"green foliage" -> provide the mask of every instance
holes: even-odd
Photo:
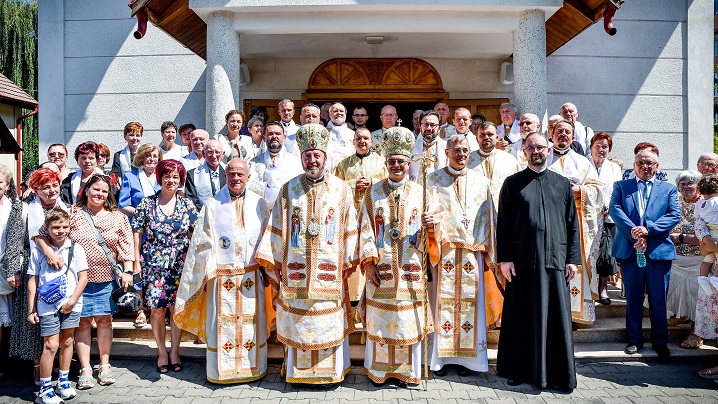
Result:
[[[38,68],[37,57],[38,6],[36,0],[0,0],[0,53],[0,72],[37,100],[37,72]],[[38,165],[38,119],[34,116],[24,121],[22,137],[23,157],[23,178]],[[27,113],[32,111],[22,111]]]

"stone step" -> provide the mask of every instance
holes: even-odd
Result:
[[[657,358],[656,354],[648,343],[637,355],[626,355],[623,350],[626,344],[622,342],[575,342],[574,347],[576,362],[617,361],[643,360],[647,358]],[[132,340],[120,338],[114,338],[111,358],[124,359],[151,359],[157,357],[157,346],[154,341],[146,340]],[[710,340],[698,349],[684,349],[679,347],[677,342],[669,342],[668,346],[674,359],[689,360],[718,356],[718,345],[715,340]],[[180,351],[183,360],[190,360],[205,361],[206,345],[182,341]],[[350,355],[354,366],[362,366],[365,346],[361,345],[350,345]],[[268,349],[268,360],[273,363],[281,363],[283,359],[283,348],[277,344],[269,344]],[[497,344],[490,344],[488,351],[489,362],[495,365],[497,353]],[[98,354],[96,343],[93,343],[91,353],[95,358]]]

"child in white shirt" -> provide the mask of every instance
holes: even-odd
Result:
[[[40,361],[40,391],[35,402],[43,404],[60,404],[65,399],[74,398],[76,393],[69,383],[68,375],[73,353],[74,332],[79,325],[80,315],[82,307],[82,293],[87,283],[87,271],[88,267],[85,252],[81,245],[70,241],[69,236],[70,224],[68,212],[55,207],[46,214],[45,225],[48,230],[53,250],[63,259],[64,267],[58,270],[51,269],[44,255],[38,247],[32,250],[28,272],[30,276],[28,283],[28,321],[33,324],[40,323],[41,335],[44,339],[44,346]],[[61,344],[60,368],[56,393],[52,388],[51,375],[54,357]]]

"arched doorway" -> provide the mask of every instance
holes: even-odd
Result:
[[[438,101],[444,101],[453,109],[466,106],[472,113],[481,113],[494,122],[499,122],[498,108],[501,103],[509,100],[504,98],[452,100],[444,89],[440,75],[433,66],[424,60],[412,58],[398,59],[380,59],[358,58],[356,59],[331,59],[320,64],[313,72],[301,100],[294,100],[297,118],[301,107],[308,102],[312,102],[320,106],[327,102],[341,102],[348,108],[347,121],[352,123],[351,114],[354,108],[360,105],[366,108],[370,118],[367,124],[370,129],[378,129],[381,125],[379,118],[381,108],[388,103],[395,106],[404,127],[412,128],[411,121],[413,113],[416,109],[431,109]],[[266,106],[271,119],[278,119],[276,107],[279,100],[254,100],[245,100],[244,107],[247,117],[253,106]]]

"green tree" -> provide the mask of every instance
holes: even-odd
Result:
[[[36,0],[0,0],[0,72],[32,96],[37,99],[37,55],[38,6]],[[22,138],[23,155],[22,179],[38,165],[38,118],[34,116],[24,121]],[[23,111],[27,113],[31,111]]]

